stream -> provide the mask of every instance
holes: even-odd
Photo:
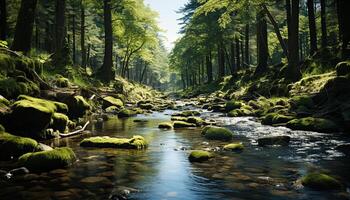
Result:
[[[227,118],[221,113],[215,113],[199,109],[204,119],[215,119],[219,126],[227,127],[235,133],[234,142],[242,142],[246,148],[240,153],[222,151],[217,147],[221,147],[226,143],[207,140],[201,136],[201,128],[193,128],[170,130],[158,130],[158,123],[170,121],[171,114],[177,111],[170,110],[124,119],[112,118],[103,123],[92,124],[87,133],[74,137],[47,141],[46,144],[57,147],[66,146],[72,147],[79,160],[72,166],[67,169],[54,170],[50,172],[13,177],[5,182],[0,182],[0,200],[41,199],[124,199],[119,196],[121,191],[131,191],[127,199],[191,199],[195,200],[218,199],[230,199],[234,200],[245,199],[259,200],[266,199],[276,200],[295,199],[350,199],[350,158],[335,150],[336,145],[350,143],[349,139],[341,135],[334,134],[330,135],[303,131],[292,131],[288,128],[265,126],[252,117]],[[131,137],[135,135],[144,136],[149,143],[148,149],[142,151],[132,150],[81,148],[78,143],[84,138],[97,135],[105,136]],[[298,186],[295,181],[308,172],[317,170],[327,172],[339,178],[347,187],[344,191],[329,191],[325,192],[309,190]],[[288,135],[292,138],[289,147],[274,146],[270,147],[258,147],[257,138],[273,135]],[[202,149],[214,151],[215,157],[208,162],[198,163],[189,163],[188,158],[189,152],[194,149]],[[134,122],[135,119],[146,119],[148,122]],[[183,109],[195,109],[191,106],[184,106]],[[6,163],[1,163],[0,168],[6,168]],[[178,105],[184,105],[184,102],[177,102]]]

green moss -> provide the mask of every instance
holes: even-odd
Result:
[[[312,97],[308,96],[295,96],[290,100],[290,104],[293,109],[295,109],[301,106],[303,106],[307,108],[312,108],[314,107],[314,103],[312,99]]]
[[[58,113],[54,113],[52,117],[52,121],[51,122],[50,127],[61,132],[62,133],[64,133],[67,127],[69,119],[65,114]]]
[[[27,168],[32,171],[46,171],[55,169],[64,168],[70,165],[76,161],[76,157],[72,149],[67,147],[62,147],[64,148],[59,148],[52,150],[32,153],[28,153],[23,155],[19,158],[19,163]]]
[[[116,106],[118,108],[122,108],[124,106],[124,102],[123,104],[122,100],[109,96],[105,97],[103,99],[103,109],[105,109],[111,106]]]
[[[168,122],[163,122],[164,123],[160,123],[158,126],[158,128],[163,129],[172,129],[173,127],[172,123]]]
[[[286,123],[292,120],[294,118],[290,116],[287,116],[275,113],[271,113],[267,115],[262,118],[262,124],[267,125],[272,125],[277,124]]]
[[[145,139],[141,136],[134,136],[130,139],[126,138],[113,138],[106,136],[104,137],[93,137],[84,139],[80,144],[80,146],[85,147],[91,147],[108,148],[112,148],[131,149],[143,149],[147,148],[148,145]]]
[[[60,77],[55,80],[55,84],[57,87],[64,88],[69,87],[70,84],[69,79],[62,77]]]
[[[302,185],[309,188],[317,190],[329,190],[340,189],[342,188],[342,184],[336,179],[328,175],[319,173],[313,173],[305,176],[301,179]]]
[[[189,156],[189,161],[192,162],[201,162],[209,160],[209,159],[215,157],[210,152],[199,150],[194,150],[196,151],[192,151]]]
[[[120,118],[125,118],[135,116],[137,113],[135,111],[127,109],[123,109],[119,111],[118,116]]]
[[[36,98],[25,95],[20,95],[18,98],[18,100],[27,100],[32,102],[36,104],[39,104],[45,107],[50,107],[54,109],[54,112],[65,113],[69,112],[68,111],[68,106],[65,104],[60,102],[52,101],[49,100]]]
[[[243,151],[244,149],[244,145],[241,143],[231,143],[233,144],[228,144],[223,147],[224,150],[229,151]]]
[[[196,124],[194,124],[182,121],[174,121],[173,127],[176,129],[179,128],[196,127]]]
[[[114,106],[111,106],[107,108],[104,110],[108,113],[117,113],[120,109],[118,107]]]
[[[342,62],[341,62],[337,64],[336,68],[337,76],[344,76],[350,74],[350,60]]]
[[[228,141],[232,139],[233,137],[233,133],[229,130],[225,128],[213,126],[207,126],[203,128],[201,134],[204,135],[205,138],[211,140],[215,140]]]
[[[298,130],[311,131],[328,133],[332,132],[336,132],[339,130],[337,125],[333,122],[331,120],[319,118],[307,117],[308,118],[296,119],[292,120],[287,123],[287,127],[294,130]]]
[[[174,116],[172,118],[171,116],[171,121],[183,121],[187,122],[188,118],[184,117]]]
[[[204,124],[204,120],[202,118],[198,117],[188,117],[186,121],[187,122],[192,124],[196,124],[198,126],[202,126]]]
[[[236,109],[229,112],[228,115],[229,117],[233,117],[248,116],[252,116],[255,114],[252,111],[245,108],[240,108],[242,109]]]
[[[173,115],[174,116],[188,117],[191,116],[200,116],[200,113],[197,111],[183,111],[183,112]]]
[[[229,101],[225,104],[225,108],[226,112],[229,112],[236,109],[240,109],[243,105],[243,103],[238,101],[232,100],[230,101]]]
[[[10,101],[9,101],[4,97],[1,95],[0,96],[0,104],[2,104],[8,106],[10,105]]]
[[[62,100],[68,105],[69,110],[68,115],[71,118],[76,119],[82,117],[88,113],[92,108],[92,107],[87,101],[84,97],[80,96],[69,96]]]
[[[150,110],[154,109],[154,105],[153,105],[149,103],[144,103],[146,104],[140,104],[139,106],[141,109]]]
[[[8,160],[12,158],[17,158],[22,155],[29,152],[33,152],[39,150],[38,145],[38,144],[35,140],[28,138],[16,136],[4,132],[0,134],[0,159],[3,160]]]
[[[21,94],[32,95],[38,95],[40,92],[38,85],[33,82],[22,76],[14,78],[13,77],[2,79],[0,81],[0,93],[8,98],[15,98],[19,95]]]

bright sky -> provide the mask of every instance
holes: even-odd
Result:
[[[169,51],[173,48],[174,44],[174,40],[175,42],[180,36],[178,33],[180,29],[179,21],[176,20],[182,17],[182,15],[175,12],[180,9],[188,0],[145,0],[145,4],[150,6],[151,8],[159,13],[159,26],[166,32],[162,34],[167,38],[164,39],[165,45]]]

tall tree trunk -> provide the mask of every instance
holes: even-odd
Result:
[[[76,62],[76,25],[75,14],[73,14],[72,18],[73,22],[72,27],[72,35],[73,33],[72,40],[73,40],[72,42],[73,60],[73,64],[77,63]]]
[[[325,48],[326,47],[328,43],[327,38],[327,32],[326,15],[326,5],[325,0],[320,0],[321,8],[321,29],[322,33],[321,38],[321,44],[322,48]]]
[[[249,24],[246,24],[245,29],[245,57],[244,55],[245,59],[244,59],[247,66],[249,66],[250,65],[249,52],[250,47],[249,46],[250,40],[249,42],[250,38],[249,36],[250,34],[250,29],[249,31],[250,27]]]
[[[259,75],[265,72],[266,72],[267,68],[268,52],[268,47],[267,28],[267,24],[265,14],[263,11],[261,11],[257,13],[257,49],[258,61],[257,66],[255,71],[255,75]]]
[[[348,13],[350,9],[350,1],[342,0],[337,0],[337,11],[339,27],[339,32],[340,40],[342,43],[342,58],[345,59],[350,59],[350,46],[349,48],[350,42],[350,18],[348,17]]]
[[[213,80],[212,67],[211,52],[209,52],[206,57],[206,65],[207,71],[208,83],[211,83]]]
[[[104,81],[108,82],[114,79],[114,74],[112,69],[113,63],[112,57],[113,51],[112,21],[111,6],[111,0],[104,0],[104,20],[105,38],[105,42],[104,59],[103,64],[99,72],[99,78]]]
[[[225,58],[223,46],[223,42],[221,38],[217,45],[218,51],[218,77],[219,79],[225,76]]]
[[[310,55],[313,55],[317,50],[317,39],[316,24],[315,20],[314,5],[314,1],[312,0],[307,0],[308,14],[309,25],[310,39]]]
[[[12,48],[12,50],[18,51],[22,51],[26,53],[30,51],[31,47],[31,42],[32,38],[35,15],[37,0],[22,0],[21,2],[21,6],[18,14],[15,33]]]
[[[301,75],[299,63],[299,0],[286,0],[287,4],[286,8],[290,8],[290,10],[286,12],[291,14],[290,15],[290,20],[288,26],[288,36],[289,34],[288,42],[289,62],[287,68],[285,72],[286,79],[293,81],[298,81],[301,77]]]
[[[82,61],[81,63],[82,67],[86,68],[86,55],[85,38],[85,6],[83,0],[81,0],[81,24],[80,31],[81,41],[80,39],[81,45],[81,57]]]
[[[230,46],[231,62],[231,75],[234,76],[236,71],[236,63],[235,48],[235,43],[233,42],[232,41]]]
[[[4,40],[4,42],[7,38],[7,7],[6,0],[0,0],[0,40]]]
[[[236,49],[235,53],[236,57],[236,65],[237,71],[242,69],[241,65],[240,54],[241,54],[240,49],[240,42],[238,37],[235,38]]]

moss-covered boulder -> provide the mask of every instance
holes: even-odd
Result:
[[[151,110],[155,108],[155,106],[153,104],[149,103],[143,103],[145,104],[141,104],[140,103],[139,108],[147,110]]]
[[[58,130],[59,132],[64,133],[67,127],[69,120],[68,116],[64,115],[66,114],[58,113],[54,113],[52,117],[52,120],[50,124],[50,128],[54,129],[54,131]]]
[[[32,153],[28,153],[23,155],[19,158],[19,164],[24,166],[28,168],[29,170],[34,171],[47,171],[55,169],[66,168],[66,167],[71,165],[72,164],[76,161],[76,157],[72,149],[67,147],[62,147],[64,148],[59,148],[52,150]]]
[[[200,150],[196,150],[191,152],[188,158],[190,162],[203,162],[208,160],[214,157],[212,153],[205,151]]]
[[[11,77],[0,79],[0,93],[6,97],[11,99],[16,97],[22,94],[28,95],[32,95],[34,96],[39,94],[40,90],[39,86],[35,83],[26,78],[24,74],[20,76],[16,77]]]
[[[115,106],[111,106],[109,107],[108,107],[104,110],[108,113],[112,113],[112,114],[120,112],[118,111],[121,109]]]
[[[82,141],[81,140],[80,146],[85,147],[109,148],[130,149],[143,149],[147,148],[148,145],[145,139],[141,136],[134,136],[131,138],[114,138],[106,136],[102,137],[95,137],[87,138]]]
[[[109,107],[114,106],[120,109],[121,108],[125,105],[124,104],[122,100],[109,96],[103,98],[103,102],[102,106],[104,110],[105,109]]]
[[[342,188],[342,184],[336,179],[328,175],[320,173],[312,173],[303,177],[301,180],[302,185],[309,188],[316,190],[333,190],[340,189]]]
[[[189,111],[184,111],[180,113],[173,114],[173,116],[187,117],[192,116],[200,116],[200,113],[197,111],[193,111],[187,110]]]
[[[296,119],[292,120],[287,123],[287,127],[293,130],[298,130],[311,131],[327,133],[335,132],[339,131],[337,124],[336,125],[333,121],[326,119],[320,118],[306,117],[308,118]]]
[[[69,87],[70,84],[69,79],[63,77],[60,77],[56,78],[54,82],[56,86],[61,88],[65,88]]]
[[[231,111],[228,113],[228,117],[233,117],[248,116],[252,116],[255,114],[252,111],[246,108],[239,108],[241,109],[236,109]]]
[[[29,152],[34,152],[39,150],[39,148],[38,144],[35,140],[28,138],[16,136],[6,133],[2,132],[4,133],[0,133],[0,159],[3,160],[8,160],[13,158],[17,158],[22,155]]]
[[[182,121],[174,121],[173,126],[175,129],[182,128],[196,127],[196,124],[194,124]]]
[[[188,118],[187,117],[173,116],[172,118],[171,116],[171,121],[183,121],[187,122]]]
[[[169,122],[162,122],[164,123],[160,123],[158,126],[158,128],[163,129],[173,129],[173,124]]]
[[[233,136],[233,134],[229,129],[221,127],[211,126],[207,126],[203,128],[201,134],[204,135],[205,138],[211,140],[215,140],[228,141],[232,140]]]
[[[337,64],[336,68],[337,76],[345,76],[349,74],[350,74],[350,60],[342,62],[341,62]]]
[[[202,118],[198,117],[188,117],[186,121],[186,122],[194,124],[196,124],[196,126],[202,126],[204,124],[204,120]]]
[[[284,146],[288,146],[289,143],[291,138],[288,136],[270,136],[272,137],[267,137],[259,138],[258,141],[258,145],[261,146],[277,145]]]
[[[225,104],[225,108],[226,112],[229,112],[236,109],[240,109],[243,105],[243,103],[239,101],[232,100],[230,101],[229,101]]]
[[[228,144],[223,147],[224,150],[229,151],[239,151],[237,152],[242,151],[244,150],[244,145],[241,143],[231,143],[233,144]]]
[[[131,117],[136,115],[138,114],[134,111],[129,109],[123,109],[118,112],[118,117],[121,118],[126,118]]]
[[[292,109],[298,109],[298,107],[305,107],[309,109],[315,108],[314,107],[315,105],[312,97],[310,96],[296,96],[292,97],[289,101],[290,104]]]
[[[61,100],[64,102],[68,105],[69,109],[68,115],[70,119],[71,118],[76,119],[85,116],[92,108],[92,107],[84,97],[77,95],[79,96],[68,96],[63,99],[65,100]]]
[[[293,118],[292,116],[287,116],[276,113],[271,113],[267,115],[262,118],[262,124],[266,125],[270,125],[281,124],[286,123],[294,119]]]

